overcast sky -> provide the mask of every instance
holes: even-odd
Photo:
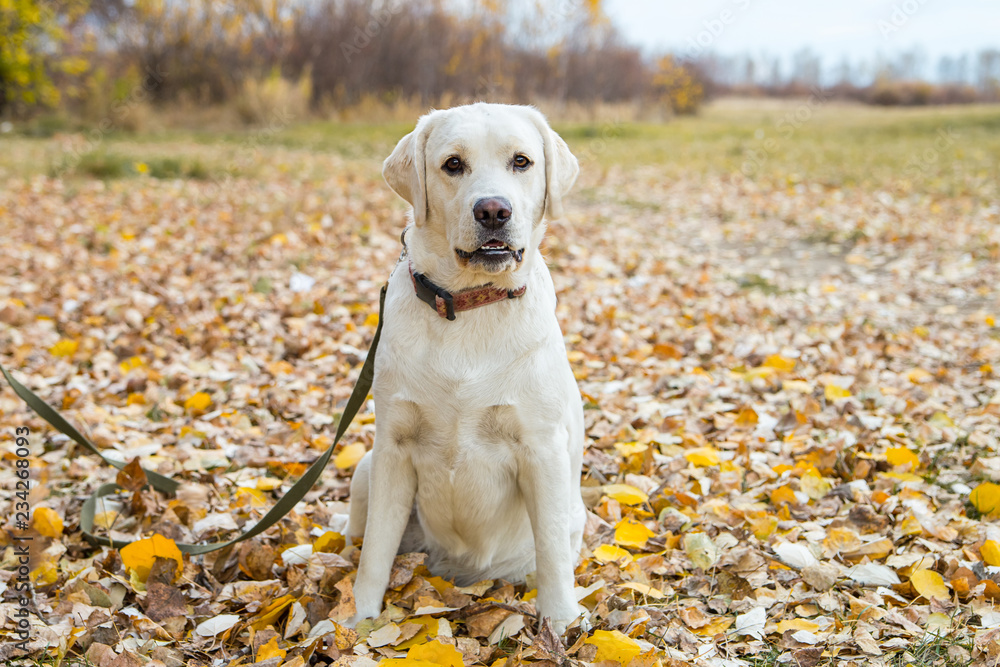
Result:
[[[959,55],[989,48],[1000,48],[1000,0],[688,0],[604,0],[606,12],[630,40],[656,51],[687,53],[700,47],[724,55],[749,53],[786,56],[808,46],[830,64],[848,56],[851,61],[892,54],[918,46],[934,61],[941,55]]]

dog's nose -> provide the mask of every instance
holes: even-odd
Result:
[[[511,204],[507,199],[499,197],[483,198],[476,202],[474,209],[474,218],[481,224],[488,229],[498,229],[504,226],[511,218]]]

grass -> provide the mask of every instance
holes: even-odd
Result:
[[[793,187],[801,183],[899,193],[919,192],[951,197],[981,190],[981,184],[1000,181],[1000,105],[926,108],[875,108],[834,102],[722,100],[706,108],[699,116],[679,118],[661,124],[620,122],[554,123],[586,168],[601,170],[620,165],[658,165],[660,178],[677,178],[692,174],[742,174],[770,186]],[[312,120],[303,123],[242,130],[169,130],[139,134],[108,133],[92,140],[89,133],[47,136],[45,120],[20,129],[21,135],[4,140],[11,147],[0,156],[0,178],[59,172],[71,177],[111,179],[134,176],[136,164],[148,164],[150,176],[161,178],[209,178],[226,172],[257,176],[275,163],[275,155],[301,155],[330,155],[365,165],[367,175],[377,176],[377,167],[399,138],[412,129],[412,123],[363,124]],[[79,136],[83,154],[72,170],[52,168],[66,161],[65,136]],[[322,177],[321,171],[304,173],[305,178]]]

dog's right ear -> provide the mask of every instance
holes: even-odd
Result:
[[[383,176],[389,187],[413,207],[413,221],[418,227],[423,225],[427,216],[426,173],[425,155],[428,131],[428,115],[420,119],[415,129],[400,140],[391,154],[383,163]]]

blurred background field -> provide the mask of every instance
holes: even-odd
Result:
[[[566,0],[550,3],[504,0],[399,2],[370,0],[241,0],[223,3],[156,0],[21,0],[0,8],[0,177],[43,175],[71,178],[187,178],[212,180],[256,176],[276,166],[308,178],[321,177],[322,164],[302,153],[330,154],[355,161],[367,174],[425,110],[477,100],[536,104],[586,161],[599,169],[631,164],[657,164],[665,178],[704,173],[731,174],[756,180],[954,194],[979,191],[997,181],[1000,141],[1000,50],[970,35],[958,42],[943,24],[927,45],[915,42],[940,15],[916,2],[865,8],[834,31],[865,33],[877,51],[839,50],[823,41],[823,28],[799,14],[799,30],[813,29],[815,48],[801,43],[783,23],[796,13],[790,4],[771,16],[741,0],[696,12],[673,9],[684,29],[665,23],[662,42],[650,42],[645,22],[662,19],[665,6],[620,0]],[[739,33],[760,31],[762,26],[782,37],[757,49]]]
[[[916,190],[944,195],[992,191],[1000,176],[1000,106],[984,105],[881,109],[838,100],[809,106],[808,101],[722,98],[706,104],[698,115],[679,117],[667,123],[623,122],[612,117],[600,122],[554,121],[555,127],[589,168],[605,170],[614,166],[656,164],[666,178],[695,174],[730,174],[773,182],[813,182],[823,185],[883,189],[905,193]],[[85,133],[55,132],[46,137],[12,136],[4,139],[5,149],[0,156],[0,177],[55,175],[71,178],[118,178],[147,175],[157,178],[185,177],[214,180],[235,177],[260,177],[267,169],[281,168],[307,179],[324,178],[321,156],[327,153],[356,162],[365,173],[375,173],[398,139],[412,128],[414,121],[376,123],[311,120],[265,130],[237,126],[220,129],[171,128],[138,133],[110,132],[92,149]],[[786,131],[780,124],[807,108],[808,120]],[[143,163],[150,171],[136,170]]]

